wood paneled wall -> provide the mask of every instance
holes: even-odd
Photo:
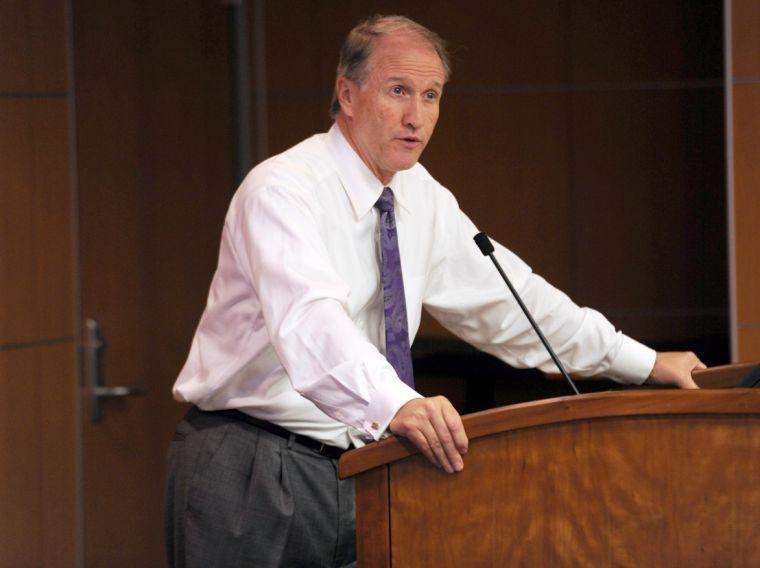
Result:
[[[330,125],[328,110],[339,46],[350,27],[371,13],[406,13],[447,38],[453,51],[453,77],[444,94],[437,131],[421,161],[457,197],[462,207],[481,228],[518,253],[535,269],[582,304],[598,308],[630,335],[655,344],[686,342],[699,338],[714,338],[727,353],[728,313],[725,219],[721,2],[571,2],[443,2],[364,1],[337,6],[327,1],[284,1],[265,2],[264,19],[266,84],[254,84],[255,104],[266,104],[268,153],[275,153]],[[442,338],[446,332],[426,319],[419,337]]]
[[[727,89],[730,99],[730,122],[727,134],[730,139],[728,158],[730,166],[729,189],[733,206],[729,214],[732,219],[729,238],[733,241],[731,265],[733,288],[732,292],[734,355],[735,360],[750,362],[760,360],[760,231],[758,227],[760,220],[760,33],[760,3],[753,0],[727,0],[728,20],[726,44],[730,54],[730,62],[727,71]]]
[[[73,1],[73,20],[76,87],[81,304],[83,317],[101,321],[107,347],[102,360],[103,382],[109,386],[135,385],[147,391],[143,397],[104,403],[104,421],[94,425],[86,417],[83,426],[83,537],[86,566],[159,566],[164,563],[163,502],[167,449],[177,423],[187,409],[172,399],[171,388],[183,364],[206,299],[217,256],[224,215],[233,190],[227,18],[228,6],[215,0],[192,2],[159,0],[106,3],[96,0]]]
[[[0,229],[0,480],[0,566],[69,566],[77,564],[80,519],[78,501],[77,367],[76,362],[72,190],[69,64],[69,9],[66,0],[0,2]]]

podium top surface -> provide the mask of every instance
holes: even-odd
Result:
[[[527,428],[567,422],[615,417],[722,414],[760,414],[760,389],[688,390],[640,390],[603,392],[539,400],[492,409],[463,416],[464,427],[470,440],[495,434]],[[391,437],[344,454],[339,461],[339,477],[344,478],[420,453],[409,441],[399,437]]]

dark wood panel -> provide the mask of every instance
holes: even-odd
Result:
[[[426,2],[376,1],[353,2],[337,10],[328,2],[292,0],[266,4],[267,53],[289,63],[267,67],[271,92],[287,86],[307,90],[331,85],[338,48],[348,30],[359,20],[373,13],[401,13],[416,19],[434,30],[447,40],[453,52],[454,66],[453,85],[471,89],[514,85],[554,86],[567,83],[712,79],[720,79],[722,71],[722,2],[716,1],[686,4],[625,1],[617,3],[576,3],[559,0],[543,2],[520,1],[507,3],[495,0],[479,2],[475,10],[469,2],[463,1],[432,5]],[[290,48],[281,50],[284,39]]]
[[[323,96],[319,104],[310,97],[303,97],[293,93],[271,98],[267,103],[269,129],[268,144],[270,156],[279,153],[291,147],[301,141],[319,132],[325,132],[331,127],[331,120],[328,113],[329,107],[329,97]]]
[[[451,89],[466,92],[487,92],[496,89],[527,85],[551,89],[558,84],[572,80],[570,65],[571,52],[568,47],[571,28],[567,25],[571,3],[563,0],[536,2],[525,0],[506,2],[492,0],[475,5],[462,1],[447,4],[445,8],[433,3],[431,12],[423,14],[425,23],[447,40],[452,51],[453,67]]]
[[[0,198],[0,256],[3,260],[0,273],[0,344],[17,343],[72,336],[74,332],[74,286],[72,242],[72,198],[69,159],[68,105],[65,99],[0,99],[0,168],[4,173]]]
[[[3,480],[0,490],[0,562],[3,566],[72,566],[76,564],[80,523],[78,501],[78,475],[79,459],[77,435],[77,378],[74,342],[47,347],[0,351],[0,476]]]
[[[732,47],[733,68],[732,75],[736,78],[749,77],[760,78],[760,35],[758,31],[760,27],[760,4],[755,0],[733,0],[729,3],[731,7]]]
[[[572,32],[567,50],[572,54],[571,71],[572,80],[579,83],[594,82],[640,82],[721,79],[723,66],[722,23],[722,0],[694,2],[667,2],[627,0],[620,2],[570,2],[569,15],[566,25]]]
[[[573,93],[572,164],[575,268],[575,300],[599,309],[627,333],[647,341],[661,341],[718,334],[725,330],[725,305],[726,299],[724,170],[722,135],[722,92],[718,89],[694,91],[624,92]]]
[[[0,91],[19,92],[62,92],[67,90],[67,71],[66,60],[68,47],[66,43],[66,0],[4,0],[0,6]]]
[[[760,245],[760,232],[757,227],[760,222],[760,163],[758,152],[760,144],[760,83],[749,85],[735,85],[733,91],[734,101],[734,224],[737,308],[738,322],[742,324],[751,323],[760,325]]]

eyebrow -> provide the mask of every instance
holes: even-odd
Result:
[[[405,83],[407,82],[407,78],[403,77],[389,77],[387,80],[388,83],[395,82]],[[433,81],[433,87],[438,88],[436,89],[442,90],[443,88],[443,84],[437,81]]]

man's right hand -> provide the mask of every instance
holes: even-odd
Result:
[[[444,396],[413,399],[400,408],[390,423],[389,428],[393,433],[408,438],[433,464],[449,473],[463,470],[464,464],[462,456],[468,451],[468,440],[459,414]]]

